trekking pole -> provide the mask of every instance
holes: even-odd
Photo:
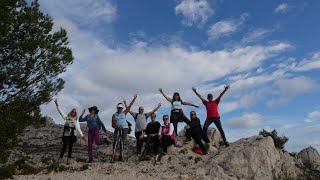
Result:
[[[124,145],[122,136],[123,134],[123,127],[120,131],[120,143],[121,141],[120,146],[122,161],[124,159],[123,152]]]
[[[117,131],[117,134],[115,144],[113,148],[113,151],[112,162],[114,162],[115,156],[115,154],[117,146],[119,139],[119,130],[115,130]]]

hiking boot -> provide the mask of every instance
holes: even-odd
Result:
[[[205,143],[204,145],[207,151],[208,149],[209,151],[210,146],[209,143]]]
[[[92,163],[93,161],[93,159],[89,159],[88,163]]]
[[[229,145],[229,144],[226,140],[224,143],[227,148]]]

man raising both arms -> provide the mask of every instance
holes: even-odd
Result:
[[[227,85],[223,87],[225,88],[224,89],[219,96],[219,97],[214,100],[212,94],[208,94],[207,97],[208,101],[206,100],[197,92],[195,87],[192,87],[192,89],[195,93],[202,101],[202,102],[205,106],[207,111],[207,118],[204,124],[203,130],[206,137],[207,137],[207,132],[208,128],[212,122],[214,122],[220,133],[225,145],[228,146],[229,146],[229,144],[226,139],[225,134],[222,128],[222,126],[220,120],[220,116],[218,110],[218,105],[220,101],[221,98],[224,94],[230,87],[231,86]]]

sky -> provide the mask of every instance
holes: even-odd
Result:
[[[270,131],[276,129],[279,136],[287,136],[289,140],[285,147],[288,151],[297,152],[311,145],[320,151],[320,98],[319,94],[320,56],[320,24],[316,23],[319,13],[320,0],[301,1],[207,0],[141,0],[137,1],[111,0],[59,0],[51,1],[39,0],[41,11],[50,15],[54,21],[53,32],[63,28],[67,30],[69,39],[69,47],[73,50],[74,61],[60,77],[65,80],[65,88],[57,94],[58,103],[66,113],[75,107],[80,115],[82,110],[95,105],[100,109],[99,115],[108,130],[112,131],[111,118],[116,109],[116,104],[125,100],[129,103],[136,93],[138,97],[131,110],[137,112],[139,106],[143,106],[146,112],[152,111],[160,101],[163,105],[157,112],[157,120],[162,123],[162,115],[170,113],[170,105],[157,89],[161,88],[170,98],[174,92],[179,92],[183,101],[190,102],[200,106],[199,108],[184,106],[184,112],[188,117],[191,110],[195,110],[203,124],[206,117],[206,110],[199,98],[192,92],[192,87],[196,87],[198,92],[204,97],[211,92],[215,98],[223,91],[224,85],[229,84],[231,88],[223,96],[219,105],[221,120],[228,141],[233,142],[239,139],[255,135],[263,128]],[[41,106],[43,115],[52,117],[56,123],[62,124],[63,120],[56,109],[54,102]],[[133,118],[128,114],[127,119],[134,124]],[[185,125],[179,122],[178,129],[182,129]]]

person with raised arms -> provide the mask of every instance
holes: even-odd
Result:
[[[221,123],[220,118],[220,116],[218,111],[218,107],[221,98],[230,87],[231,86],[227,85],[223,87],[225,88],[215,100],[213,100],[213,95],[208,93],[206,101],[197,91],[195,87],[192,87],[192,89],[197,96],[201,99],[203,104],[205,105],[207,112],[207,118],[204,124],[203,130],[205,134],[206,137],[207,135],[207,131],[212,122],[214,122],[220,133],[225,145],[228,146],[229,146],[228,140],[227,142]]]
[[[118,136],[120,135],[121,141],[122,143],[119,145],[121,146],[120,151],[119,161],[123,161],[124,159],[123,155],[124,143],[126,139],[129,130],[129,126],[127,121],[126,116],[133,104],[137,97],[137,95],[134,95],[134,97],[128,107],[125,100],[124,99],[123,103],[118,103],[117,106],[117,110],[112,116],[112,126],[115,130],[114,129],[113,148],[113,155],[115,154],[116,148],[116,144],[118,140]],[[127,109],[123,110],[125,106],[126,108]],[[114,161],[114,160],[115,159],[111,160]]]
[[[160,102],[158,105],[158,106],[151,111],[147,113],[144,113],[144,109],[141,105],[138,109],[138,112],[129,111],[132,116],[134,119],[136,124],[135,127],[136,147],[138,156],[140,153],[141,155],[141,150],[143,145],[145,132],[147,125],[147,119],[151,116],[149,115],[153,114],[160,108],[161,104]]]
[[[174,127],[174,131],[177,136],[178,132],[177,133],[178,126],[178,122],[182,122],[183,121],[188,125],[190,124],[190,120],[184,115],[182,107],[183,107],[183,105],[193,106],[197,108],[200,107],[189,102],[182,101],[178,92],[175,92],[173,95],[172,99],[167,96],[160,87],[159,89],[160,93],[165,97],[167,101],[171,103],[171,108],[170,123],[172,123]]]
[[[105,133],[107,137],[107,131],[104,125],[100,119],[98,115],[99,110],[98,110],[97,106],[93,106],[89,108],[88,109],[90,114],[89,114],[84,117],[83,117],[85,113],[86,110],[85,109],[83,110],[81,115],[79,118],[79,122],[87,122],[87,125],[89,129],[88,132],[88,153],[89,161],[87,162],[92,163],[93,161],[93,143],[94,141],[96,145],[101,145],[105,144],[109,145],[110,142],[107,139],[107,138],[100,139],[100,127]]]
[[[80,136],[83,141],[85,141],[85,139],[81,130],[79,122],[77,116],[77,110],[74,108],[66,115],[61,109],[58,103],[58,100],[56,99],[55,98],[54,102],[58,111],[63,119],[64,121],[64,125],[62,138],[63,146],[61,150],[60,155],[59,162],[63,157],[68,145],[68,156],[67,163],[69,162],[72,157],[73,144],[77,141],[77,136]]]

